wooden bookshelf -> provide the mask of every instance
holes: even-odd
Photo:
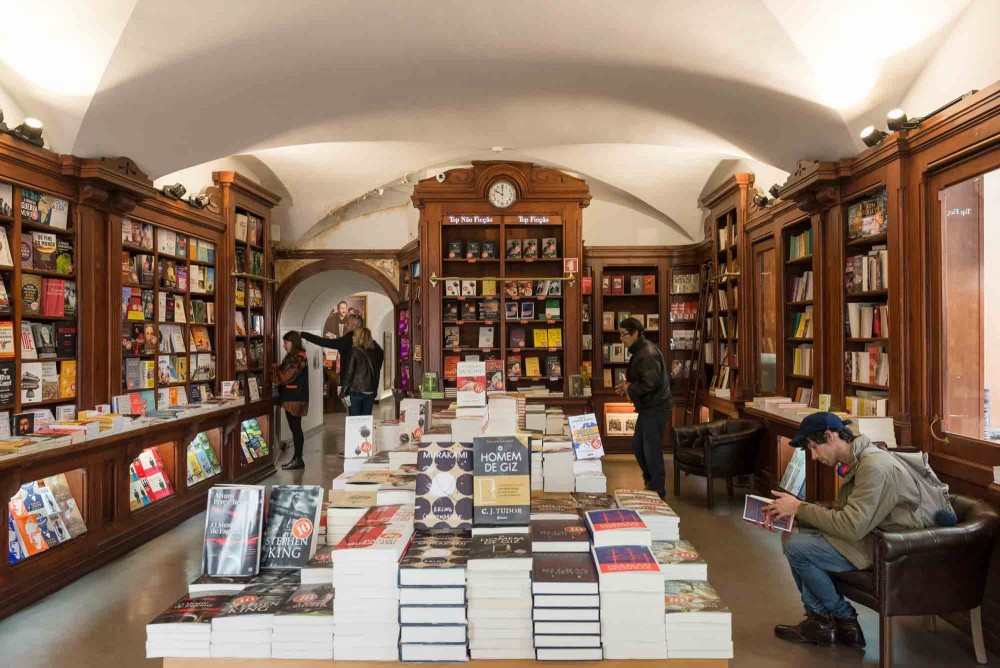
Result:
[[[209,399],[217,393],[217,318],[216,297],[218,278],[215,263],[221,237],[217,229],[200,229],[201,237],[193,234],[194,225],[182,227],[163,213],[144,208],[118,221],[119,257],[121,353],[121,377],[117,395],[129,397],[129,409],[119,406],[118,410],[130,413],[147,412],[175,408]],[[133,403],[132,394],[137,394],[139,402]],[[178,208],[177,214],[188,213]]]
[[[79,265],[78,216],[74,202],[53,192],[9,183],[0,183],[0,193],[5,214],[0,222],[12,262],[4,262],[0,271],[6,295],[6,307],[0,317],[11,334],[9,356],[0,357],[0,401],[6,410],[0,411],[0,427],[8,433],[16,432],[15,415],[34,412],[35,424],[42,424],[45,419],[73,419],[77,409],[79,362],[79,315],[81,307],[76,270]],[[12,257],[19,246],[21,258]]]
[[[671,266],[669,289],[670,293],[668,310],[666,314],[667,328],[670,334],[668,346],[671,384],[673,393],[677,396],[686,392],[693,375],[709,373],[701,382],[704,387],[716,363],[715,358],[706,355],[714,355],[715,349],[714,342],[709,342],[696,331],[697,326],[701,284],[701,270],[698,264],[676,265]],[[694,344],[697,337],[700,349],[701,365],[699,368],[696,358],[700,355]]]
[[[781,256],[784,260],[781,291],[784,300],[783,319],[783,330],[785,334],[782,358],[778,365],[785,375],[780,389],[783,394],[796,400],[811,404],[815,385],[815,374],[818,362],[813,335],[819,327],[813,302],[816,292],[816,255],[814,249],[814,232],[811,218],[804,217],[782,227],[781,233]]]
[[[423,339],[422,284],[419,241],[415,241],[403,249],[400,254],[400,303],[395,307],[396,337],[396,375],[394,387],[405,396],[419,396],[420,392],[419,381],[423,373]]]

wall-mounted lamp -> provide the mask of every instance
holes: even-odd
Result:
[[[207,207],[211,203],[211,199],[209,195],[204,193],[197,195],[193,195],[188,198],[188,203],[195,208],[202,209]]]
[[[770,188],[768,192],[773,199],[778,199],[780,191],[781,186],[775,182]]]
[[[769,202],[768,197],[760,193],[756,193],[753,198],[753,202],[758,208],[762,208],[766,207]]]
[[[887,133],[870,125],[866,127],[861,131],[860,136],[865,145],[869,147],[873,147],[879,144],[888,136]]]
[[[17,138],[28,142],[39,147],[44,147],[44,141],[42,137],[43,131],[43,123],[36,118],[25,118],[23,123],[10,132],[11,135]]]

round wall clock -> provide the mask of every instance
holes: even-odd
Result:
[[[506,208],[512,205],[516,198],[517,193],[515,187],[511,182],[504,180],[498,180],[490,186],[487,194],[489,200],[492,205],[498,208]]]

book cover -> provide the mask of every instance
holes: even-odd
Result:
[[[258,572],[261,555],[261,542],[265,488],[248,486],[232,487],[218,486],[209,489],[202,560],[202,573],[209,575],[234,576],[252,576]]]
[[[320,486],[276,485],[271,488],[264,529],[264,537],[261,568],[303,568],[315,552],[317,541],[316,535],[320,520],[323,492]]]
[[[481,250],[480,246],[480,242],[471,240],[466,243],[466,249],[464,257],[468,259],[478,259],[480,255]]]
[[[590,538],[586,527],[580,519],[567,519],[563,520],[553,519],[531,520],[531,534],[534,543],[552,543],[589,545]],[[588,561],[591,555],[586,554]]]
[[[372,440],[374,431],[373,424],[373,417],[369,415],[365,416],[348,416],[345,421],[345,458],[366,458],[373,454],[374,445]]]
[[[602,314],[602,331],[607,332],[616,330],[615,322],[614,311],[603,311]]]
[[[524,375],[530,377],[537,377],[541,376],[540,370],[539,357],[526,357],[524,364]]]
[[[484,362],[459,362],[457,368],[457,393],[456,398],[459,406],[486,406],[486,375]]]
[[[520,309],[520,319],[525,320],[531,320],[535,318],[535,306],[534,302],[529,301],[521,302]]]
[[[56,235],[51,233],[39,232],[31,232],[32,244],[32,267],[35,269],[55,271]]]
[[[461,280],[461,296],[476,296],[476,280]]]
[[[547,356],[545,359],[545,375],[551,378],[557,378],[562,376],[562,367],[560,358],[556,356]]]
[[[464,569],[470,556],[472,540],[471,535],[465,531],[454,532],[422,533],[416,534],[410,546],[400,564],[400,569]]]
[[[13,358],[15,355],[15,349],[14,326],[13,322],[8,321],[0,322],[0,358]]]
[[[7,406],[13,404],[15,396],[14,391],[15,364],[11,363],[4,363],[0,365],[0,405]]]
[[[707,612],[718,612],[727,613],[731,611],[724,604],[716,591],[707,581],[664,580],[665,613],[669,615],[673,613]]]
[[[445,285],[445,295],[449,297],[455,297],[460,296],[461,289],[460,288],[460,279],[448,279],[444,281]]]
[[[474,526],[507,526],[528,525],[530,517],[530,450],[524,436],[482,436],[474,438],[474,496]]]
[[[547,330],[548,346],[550,347],[557,348],[561,348],[563,344],[561,328],[550,328]]]
[[[491,533],[472,536],[469,560],[513,559],[533,559],[531,534],[526,533]]]
[[[526,346],[526,333],[524,327],[515,326],[510,328],[510,348],[522,348]]]
[[[516,301],[509,301],[504,303],[505,319],[508,320],[515,320],[519,319],[519,315],[518,304]]]
[[[660,569],[650,549],[644,546],[606,546],[606,547],[593,547],[593,553],[598,571],[603,574],[639,572],[652,572],[659,573]]]
[[[629,294],[642,294],[643,286],[643,277],[634,275],[629,277]]]
[[[497,255],[496,256],[497,251],[496,242],[490,241],[483,241],[481,248],[481,259],[496,259]]]
[[[542,238],[542,257],[547,258],[558,258],[557,242],[556,238]]]
[[[0,227],[0,265],[8,266],[9,267],[14,265],[13,261],[12,252],[9,240],[7,236],[7,231],[5,227]],[[4,215],[1,212],[0,215]]]
[[[610,531],[620,529],[647,529],[646,525],[634,509],[615,509],[590,511],[585,514],[588,525],[594,534],[604,531]]]
[[[41,314],[46,316],[65,317],[65,281],[61,279],[48,278],[44,278],[42,282],[43,295],[42,300]]]
[[[458,259],[463,257],[463,242],[460,240],[456,241],[452,241],[448,242],[447,259]]]
[[[611,294],[625,294],[625,280],[623,275],[611,275]]]
[[[37,350],[35,346],[34,337],[31,327],[32,323],[22,320],[21,325],[21,356],[22,360],[29,359],[38,359]]]
[[[599,428],[595,414],[590,413],[576,416],[569,416],[568,421],[575,458],[579,460],[598,458],[603,457],[604,451]]]
[[[526,259],[537,259],[539,256],[539,240],[534,238],[524,239],[523,250],[523,257]]]
[[[21,275],[21,293],[22,315],[41,315],[42,285],[42,277],[26,273]]]
[[[523,374],[522,363],[522,359],[521,355],[508,355],[506,359],[506,372],[508,377],[512,379],[520,378]]]
[[[472,301],[463,301],[461,304],[461,318],[464,322],[466,320],[473,321],[477,320],[477,311],[476,302]]]
[[[54,255],[54,270],[62,274],[71,274],[74,270],[74,258],[72,241],[64,237],[56,237],[56,249]]]
[[[235,593],[209,593],[205,594],[187,594],[150,622],[150,625],[171,624],[180,624],[189,625],[203,624],[210,625],[211,621],[234,597]]]
[[[700,556],[691,543],[685,540],[676,540],[674,541],[653,541],[651,550],[657,562],[662,565],[671,564],[704,564],[706,563]]]
[[[537,552],[533,554],[532,577],[532,582],[537,583],[560,584],[573,584],[580,583],[597,585],[598,577],[593,557],[588,550],[584,552]],[[534,522],[532,539],[534,543],[550,539],[544,539],[534,534]],[[583,528],[583,534],[586,540],[586,530]]]
[[[523,254],[522,239],[506,239],[506,259],[521,259]]]
[[[333,617],[334,588],[332,584],[304,584],[294,591],[279,608],[275,613],[276,617],[290,616],[316,618]]]
[[[547,330],[542,328],[538,328],[533,331],[533,345],[537,348],[545,348],[549,346]]]
[[[644,275],[642,278],[642,294],[656,294],[656,275]]]
[[[20,250],[21,258],[21,267],[24,269],[32,269],[32,262],[33,255],[32,248],[32,237],[30,233],[22,233],[21,238]]]
[[[427,531],[442,529],[468,529],[472,527],[473,515],[473,449],[468,444],[450,443],[421,442],[418,446],[415,508],[414,521],[416,530]]]

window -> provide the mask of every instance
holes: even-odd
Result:
[[[939,191],[941,238],[941,304],[943,356],[941,374],[943,401],[941,420],[943,429],[949,433],[970,438],[1000,442],[1000,418],[991,418],[991,404],[1000,407],[1000,267],[1000,169],[969,178]]]

